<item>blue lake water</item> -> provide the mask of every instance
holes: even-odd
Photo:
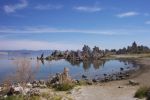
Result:
[[[28,59],[28,62],[29,60],[32,67],[32,70],[36,72],[35,74],[35,78],[38,79],[48,79],[50,75],[51,76],[55,75],[56,73],[61,72],[63,71],[64,67],[67,67],[71,76],[76,79],[81,79],[83,74],[87,76],[89,77],[87,78],[92,78],[97,76],[99,77],[103,77],[104,74],[111,74],[120,72],[120,68],[124,68],[125,71],[137,69],[131,61],[112,60],[104,60],[92,62],[91,61],[81,62],[77,62],[69,61],[63,60],[65,59],[55,61],[55,60],[50,61],[46,61],[42,62],[41,61],[36,59],[36,57],[40,55],[41,53],[34,54],[14,53],[15,54],[11,54],[7,55],[7,54],[0,55],[0,81],[4,80],[4,79],[10,75],[15,73],[16,71],[16,66],[17,66],[15,62],[20,60],[21,59]],[[45,53],[45,57],[47,55],[49,55],[49,53]]]

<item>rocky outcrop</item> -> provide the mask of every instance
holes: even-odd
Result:
[[[35,88],[32,88],[32,90],[31,88],[29,92],[28,90],[28,94],[31,96],[40,96],[40,94],[41,94],[39,89]]]
[[[37,57],[37,59],[44,60],[44,54],[42,53],[40,57]]]
[[[27,95],[30,90],[30,88],[24,87],[22,87],[19,83],[16,85],[12,85],[9,90],[7,94],[7,96],[16,95],[20,94],[23,95]]]
[[[47,87],[45,81],[43,80],[38,80],[40,81],[35,80],[31,83],[33,88],[37,88],[35,87],[42,88],[46,88]]]
[[[8,91],[7,95],[20,94],[24,94],[24,90],[22,86],[21,87],[19,83],[16,85],[12,85],[10,88],[9,93]]]
[[[84,45],[81,52],[80,50],[74,51],[67,51],[69,50],[64,51],[60,51],[56,50],[49,56],[44,59],[49,60],[53,60],[64,59],[78,61],[93,60],[98,60],[105,56],[105,52],[104,51],[99,49],[99,48],[95,46],[92,51],[88,45]]]
[[[82,54],[83,60],[87,60],[91,58],[92,54],[91,56],[91,51],[90,47],[87,46],[87,45],[84,45],[83,49],[82,47]]]
[[[69,83],[73,81],[72,80],[70,76],[69,75],[69,69],[65,67],[63,73],[56,73],[56,75],[51,79],[50,80],[50,84],[54,85],[57,84]]]
[[[94,60],[98,60],[102,58],[103,56],[104,58],[104,52],[97,47],[96,46],[93,48],[92,57]]]

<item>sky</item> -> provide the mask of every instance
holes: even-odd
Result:
[[[0,50],[21,50],[25,49],[30,50],[55,50],[53,49],[66,50],[66,49],[73,50],[81,49],[85,43],[91,47],[97,46],[101,49],[110,49],[114,48],[116,49],[125,47],[130,44],[134,41],[141,45],[145,45],[150,47],[150,9],[149,4],[150,6],[150,0],[0,0]]]

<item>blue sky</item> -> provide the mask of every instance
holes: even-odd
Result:
[[[121,48],[130,44],[134,41],[137,41],[137,43],[145,45],[150,46],[150,9],[149,4],[150,6],[150,1],[148,0],[88,0],[0,0],[0,49],[7,49],[11,50],[22,49],[30,49],[34,50],[49,49],[59,49],[63,50],[70,49],[76,50],[77,49],[81,49],[84,44],[86,44],[92,47],[96,45],[102,49],[109,48],[107,49],[113,48],[117,48],[115,49]]]

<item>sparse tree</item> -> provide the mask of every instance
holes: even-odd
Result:
[[[15,70],[16,68],[16,70],[12,77],[13,81],[15,81],[21,83],[26,83],[34,80],[36,72],[39,70],[39,64],[35,65],[37,66],[33,68],[31,64],[31,61],[25,58],[21,58],[23,59],[17,59],[14,63],[16,66]]]

